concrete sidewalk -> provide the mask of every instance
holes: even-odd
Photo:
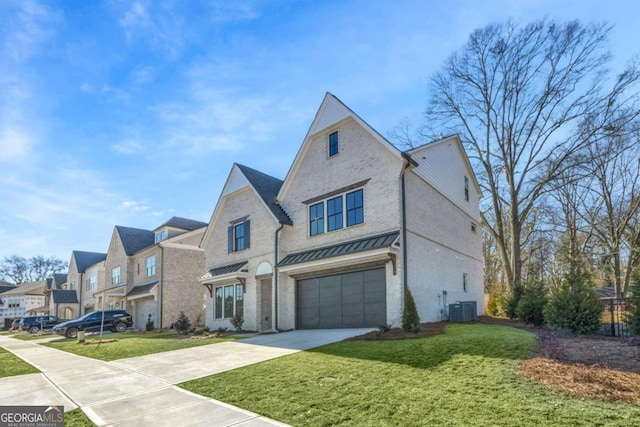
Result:
[[[0,345],[39,369],[42,373],[0,379],[0,405],[64,405],[66,411],[80,407],[97,426],[201,426],[264,426],[285,425],[218,401],[194,394],[175,386],[181,382],[248,365],[345,339],[371,330],[351,329],[346,330],[299,331],[259,336],[236,342],[227,342],[108,362],[82,357],[32,343],[0,336]]]

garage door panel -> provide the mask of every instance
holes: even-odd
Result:
[[[297,312],[298,320],[297,327],[302,329],[323,328],[376,327],[386,323],[386,277],[384,268],[361,271],[301,280],[297,281]]]

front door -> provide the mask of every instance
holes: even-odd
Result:
[[[259,325],[261,331],[268,331],[273,329],[272,308],[272,278],[260,280],[261,284],[261,317]]]

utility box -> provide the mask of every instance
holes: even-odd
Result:
[[[455,322],[466,322],[473,321],[477,320],[477,305],[476,301],[466,301],[464,302],[458,302],[453,304],[449,304],[449,320]]]

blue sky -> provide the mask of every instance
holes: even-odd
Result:
[[[174,215],[208,221],[234,160],[283,179],[326,91],[330,91],[384,135],[405,118],[418,122],[426,105],[428,78],[441,66],[446,57],[464,44],[473,29],[512,18],[527,21],[546,16],[560,20],[608,21],[615,26],[609,39],[617,70],[640,51],[640,31],[637,24],[640,8],[636,1],[547,1],[525,0],[485,1],[212,1],[51,1],[3,0],[0,4],[0,255],[54,255],[68,261],[72,250],[106,252],[114,224],[153,229]]]

